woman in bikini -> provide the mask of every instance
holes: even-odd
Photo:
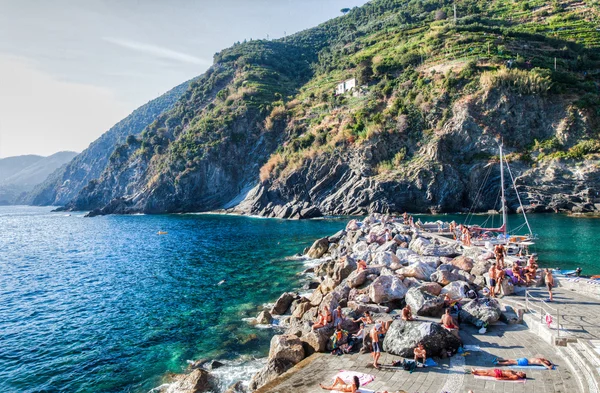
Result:
[[[327,386],[320,384],[320,388],[327,390],[336,390],[341,392],[356,393],[360,387],[360,383],[359,378],[355,375],[352,383],[348,384],[343,380],[341,378],[337,377],[331,386]]]
[[[489,369],[483,369],[479,370],[473,369],[471,371],[473,375],[479,376],[492,377],[498,380],[519,380],[527,378],[525,372],[516,372],[511,370]]]

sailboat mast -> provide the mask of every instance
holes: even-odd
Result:
[[[503,148],[502,144],[499,145],[500,163],[501,185],[501,204],[503,223],[504,233],[506,236],[507,230],[507,218],[506,203],[504,183],[504,170],[503,159],[504,161],[503,154]]]

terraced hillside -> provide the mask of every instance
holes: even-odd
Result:
[[[486,210],[494,207],[498,194],[497,170],[490,163],[497,161],[498,141],[502,140],[509,155],[516,180],[531,211],[598,211],[595,204],[600,184],[598,157],[600,150],[599,131],[600,7],[598,1],[459,1],[454,19],[453,1],[375,0],[345,15],[281,40],[242,42],[217,54],[211,70],[193,82],[174,108],[149,126],[138,138],[131,138],[115,150],[105,171],[67,206],[73,209],[97,209],[94,214],[144,212],[148,213],[198,211],[227,208],[250,214],[299,218],[330,214],[358,214],[368,212],[433,211]],[[358,88],[335,95],[338,83],[355,78]],[[509,207],[516,209],[516,195],[509,195]]]

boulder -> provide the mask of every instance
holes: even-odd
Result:
[[[270,311],[265,310],[260,313],[259,313],[257,317],[256,316],[257,323],[262,324],[271,324],[273,320],[273,318],[269,312]]]
[[[390,252],[395,253],[398,247],[398,245],[394,240],[390,240],[377,248],[375,251],[376,253],[383,252]]]
[[[206,363],[205,363],[203,367],[207,370],[209,370],[211,371],[219,368],[224,366],[225,364],[217,360],[212,360]]]
[[[332,276],[334,280],[338,283],[348,277],[352,272],[356,270],[357,266],[356,261],[352,258],[346,257],[341,259],[336,262],[333,268]]]
[[[505,278],[500,285],[501,285],[501,290],[500,294],[504,296],[506,296],[514,294],[514,286],[510,279]]]
[[[292,315],[292,316],[296,318],[301,319],[306,312],[310,309],[312,308],[312,306],[310,302],[303,302],[305,303],[300,303],[295,309]]]
[[[409,243],[409,248],[412,250],[423,256],[432,256],[437,257],[454,256],[458,254],[457,250],[455,245],[448,243],[437,244],[437,241],[433,242],[428,239],[422,237],[418,237]]]
[[[271,309],[270,314],[275,315],[282,315],[286,313],[290,307],[292,303],[297,297],[298,295],[292,292],[285,292],[279,297]]]
[[[441,290],[440,294],[444,296],[447,292],[454,299],[466,297],[466,293],[470,288],[468,283],[464,281],[454,281],[447,285]]]
[[[492,298],[479,298],[471,301],[463,306],[460,312],[460,316],[461,320],[469,322],[478,327],[481,327],[487,324],[496,322],[500,319],[501,311],[498,301]]]
[[[348,307],[353,310],[356,314],[360,315],[364,314],[365,311],[369,311],[371,313],[387,313],[391,310],[386,306],[382,306],[374,304],[363,303],[354,301],[348,301]]]
[[[420,287],[421,283],[420,281],[415,278],[411,277],[407,277],[402,280],[402,281],[404,284],[408,289],[416,287]]]
[[[167,387],[166,393],[200,393],[209,391],[211,388],[209,381],[209,372],[199,368],[193,370],[191,373],[178,375],[175,378],[174,382]]]
[[[346,231],[344,230],[340,230],[333,235],[328,237],[329,244],[330,243],[339,243],[342,238],[346,235]]]
[[[456,269],[454,270],[444,270],[444,269],[436,271],[435,273],[431,275],[431,280],[438,283],[442,285],[446,285],[454,281],[463,281],[472,282],[476,277],[465,271]],[[443,266],[453,266],[451,265],[440,265]]]
[[[473,259],[463,255],[462,255],[455,258],[450,261],[451,264],[457,267],[461,270],[468,272],[470,272],[473,267],[474,263]]]
[[[426,292],[432,295],[437,296],[441,293],[442,288],[441,285],[435,282],[423,282],[419,287],[420,291]]]
[[[383,252],[379,252],[374,255],[372,263],[376,265],[383,265],[387,267],[391,266],[393,264],[397,265],[401,264],[399,259],[393,252],[389,251],[385,251]]]
[[[410,306],[416,315],[427,316],[432,316],[436,317],[441,315],[443,311],[444,301],[442,297],[435,296],[418,288],[410,288],[405,297],[406,304]]]
[[[407,288],[399,278],[395,276],[384,275],[377,278],[373,282],[369,287],[368,294],[369,292],[369,297],[373,303],[384,303],[393,301],[403,299],[407,291]]]
[[[309,258],[318,259],[316,258],[321,258],[327,251],[329,247],[329,241],[327,237],[316,240],[310,248],[307,254]]]
[[[286,360],[280,359],[270,359],[264,367],[257,373],[253,376],[249,384],[250,391],[253,391],[268,383],[287,371],[295,365],[291,362]]]
[[[363,270],[359,272],[357,271],[352,272],[349,276],[347,280],[347,282],[350,288],[355,288],[359,287],[364,284],[367,280],[368,270]]]
[[[283,334],[285,335],[275,335],[271,340],[270,344],[269,359],[278,359],[287,360],[294,364],[296,364],[304,358],[304,351],[301,340],[296,335]]]
[[[486,260],[479,260],[474,264],[472,269],[471,269],[470,273],[476,276],[481,276],[488,272],[491,267],[492,263],[492,261]]]
[[[302,334],[299,338],[303,345],[304,352],[305,356],[309,356],[316,352],[323,352],[327,351],[327,347],[330,338],[334,332],[335,329],[332,327],[325,327],[315,330],[311,330]]]
[[[409,321],[395,320],[391,325],[387,333],[383,342],[383,349],[387,352],[396,355],[409,358],[413,358],[414,354],[413,352],[418,343],[422,342],[427,352],[428,356],[439,356],[443,354],[445,357],[447,352],[455,353],[461,345],[461,341],[449,331],[437,323],[431,322]]]
[[[420,280],[424,280],[429,281],[432,274],[436,271],[434,267],[426,263],[421,262],[417,262],[401,269],[396,272],[405,277],[412,277]]]
[[[316,307],[320,305],[322,301],[324,296],[321,290],[321,287],[317,287],[312,293],[309,298],[311,306]]]
[[[409,263],[409,256],[414,255],[418,255],[413,251],[406,248],[400,248],[396,250],[396,255],[399,259],[401,264],[405,264],[404,265]]]
[[[430,265],[434,268],[438,268],[436,267],[439,266],[440,262],[440,258],[439,257],[431,256],[421,256],[417,254],[409,254],[407,258],[408,264],[413,264],[421,262],[422,263],[426,263]]]

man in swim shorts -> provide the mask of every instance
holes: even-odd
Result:
[[[381,352],[379,340],[379,336],[382,327],[381,323],[377,323],[372,329],[370,333],[371,338],[372,342],[372,348],[373,366],[377,369],[379,369],[378,361],[381,355]]]
[[[548,360],[544,358],[539,357],[535,358],[527,359],[529,358],[510,359],[506,359],[498,360],[495,364],[502,366],[510,365],[514,365],[522,367],[525,367],[533,365],[541,365],[545,367],[549,370],[553,368],[553,364]]]
[[[489,278],[490,296],[494,298],[496,297],[495,290],[496,292],[496,280],[497,276],[496,267],[496,263],[493,263],[491,267],[488,272],[489,274]]]
[[[473,375],[480,376],[492,377],[498,380],[518,380],[527,378],[525,373],[521,372],[517,372],[510,370],[491,369],[481,370],[472,369],[471,371]]]
[[[549,301],[553,301],[553,295],[552,290],[554,286],[554,281],[553,276],[551,271],[547,268],[546,270],[545,268],[545,281],[547,288],[549,292]]]

